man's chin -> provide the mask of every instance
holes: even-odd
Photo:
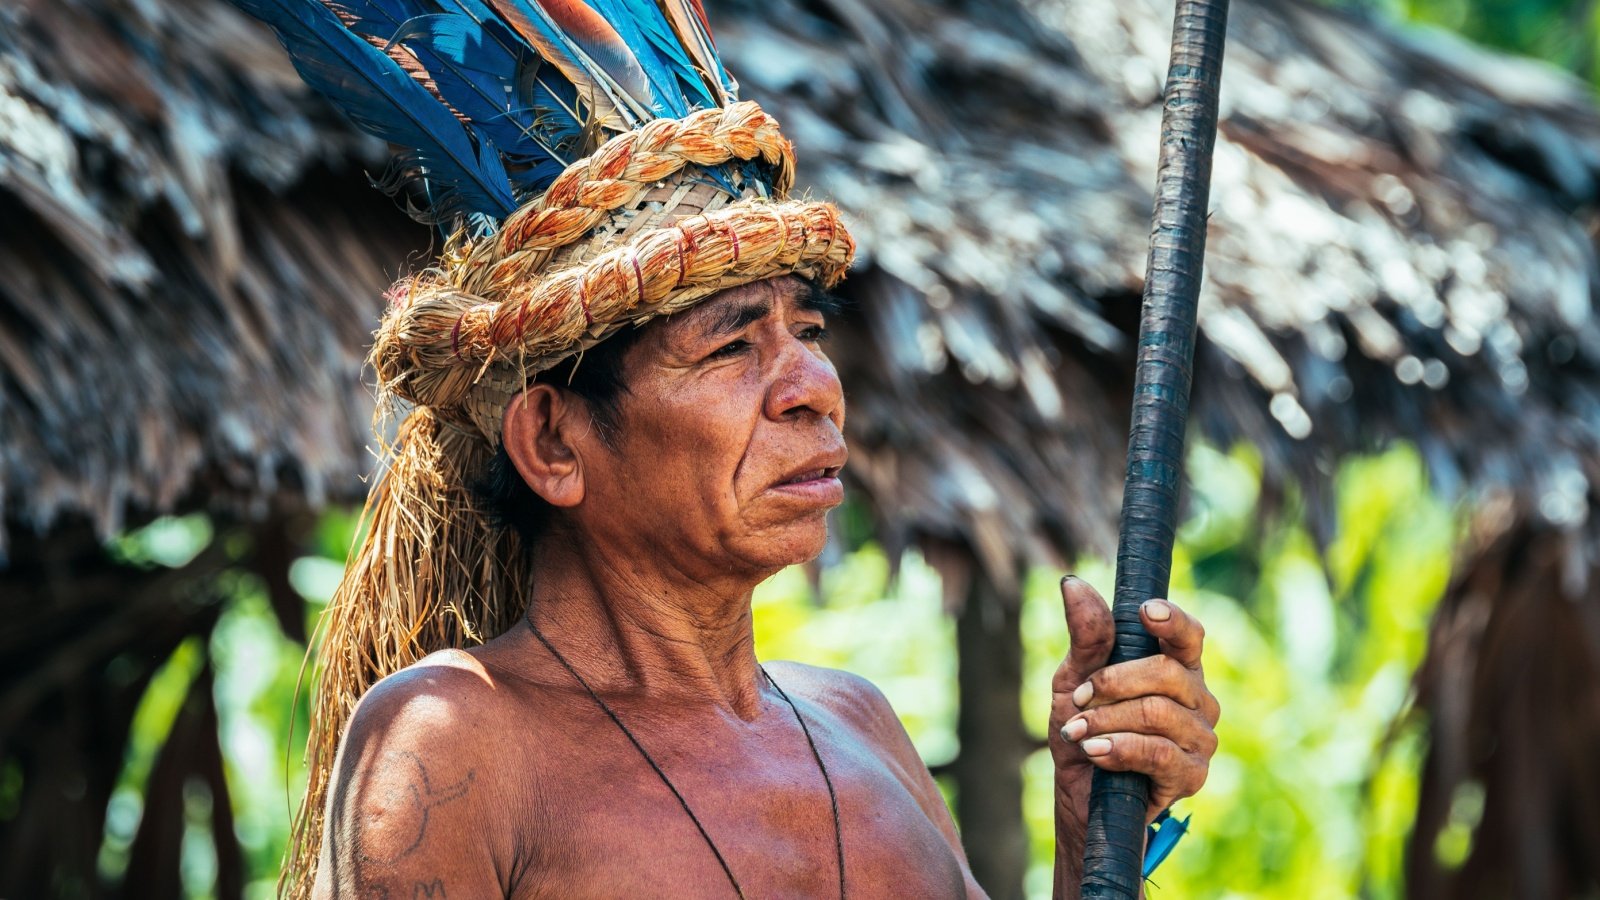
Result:
[[[825,511],[821,511],[801,521],[794,522],[780,529],[766,530],[763,539],[758,547],[752,547],[746,558],[754,561],[759,568],[768,574],[774,573],[791,565],[801,565],[812,562],[820,556],[827,543],[828,533]]]

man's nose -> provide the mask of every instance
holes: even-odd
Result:
[[[842,412],[843,404],[842,386],[832,363],[811,345],[797,338],[786,342],[777,362],[777,375],[767,395],[767,415],[775,420],[803,413],[836,418]]]

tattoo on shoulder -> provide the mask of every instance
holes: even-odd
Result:
[[[391,799],[396,807],[409,807],[412,815],[404,820],[409,823],[404,832],[385,853],[369,853],[364,845],[358,851],[362,861],[384,864],[392,864],[410,855],[421,846],[426,836],[432,810],[467,795],[475,778],[475,769],[470,769],[457,781],[436,787],[422,758],[410,751],[401,751],[391,756],[408,762],[415,770],[415,774],[403,787],[397,788]],[[414,897],[444,897],[442,881],[435,879],[430,886],[418,883]],[[417,892],[428,890],[426,894]]]
[[[414,885],[412,900],[445,900],[446,894],[442,879],[436,878],[429,883],[419,882]]]

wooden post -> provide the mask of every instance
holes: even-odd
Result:
[[[1022,900],[1028,859],[1028,840],[1022,806],[1022,767],[1029,750],[1021,706],[1023,648],[1020,629],[1020,597],[1004,598],[982,571],[975,571],[965,604],[957,619],[959,713],[957,724],[960,753],[950,768],[956,784],[955,810],[974,877],[993,900]]]

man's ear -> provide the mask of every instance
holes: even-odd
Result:
[[[570,396],[547,384],[534,384],[512,400],[503,419],[502,439],[509,458],[521,476],[534,492],[551,505],[564,508],[576,506],[584,497],[583,467],[577,443],[593,427],[588,411]]]

